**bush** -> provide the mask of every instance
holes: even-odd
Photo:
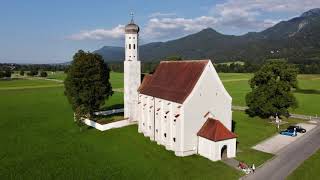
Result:
[[[34,76],[38,75],[38,71],[34,70],[32,70],[26,74],[29,76]]]
[[[47,72],[43,71],[41,71],[40,76],[43,77],[47,77],[48,76]]]
[[[12,73],[12,71],[10,70],[5,70],[4,73],[4,77],[9,78],[11,77]]]
[[[25,73],[22,69],[19,74],[22,76],[24,76]]]

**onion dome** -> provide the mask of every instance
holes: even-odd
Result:
[[[125,26],[125,33],[138,33],[140,29],[139,30],[139,26],[134,23],[133,18],[130,23]]]

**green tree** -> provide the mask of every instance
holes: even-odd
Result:
[[[10,78],[12,74],[12,71],[8,69],[6,71],[5,69],[4,75],[5,77]]]
[[[267,118],[271,116],[276,116],[276,114],[280,115],[289,116],[288,108],[292,107],[293,108],[297,107],[297,102],[292,92],[292,88],[297,88],[297,74],[298,70],[292,65],[288,64],[284,61],[271,61],[263,65],[260,70],[255,73],[253,78],[249,82],[252,91],[246,95],[246,101],[248,108],[246,112],[251,116],[258,116],[263,118]]]
[[[182,56],[174,55],[176,56],[169,56],[165,58],[167,61],[178,61],[182,60]]]
[[[22,69],[19,74],[22,76],[24,76],[25,73]]]
[[[40,74],[41,77],[47,77],[48,76],[47,72],[43,71],[41,71]]]
[[[65,93],[75,113],[75,120],[81,124],[81,117],[85,117],[90,118],[94,111],[98,110],[100,106],[104,104],[106,99],[113,94],[111,85],[109,81],[110,73],[108,66],[104,62],[103,58],[99,55],[79,50],[73,57],[73,61],[69,68],[66,79],[64,82],[65,86]]]
[[[38,75],[38,71],[33,69],[31,70],[29,70],[31,71],[26,74],[29,76],[34,76]]]

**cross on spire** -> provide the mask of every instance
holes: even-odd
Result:
[[[131,23],[134,23],[134,19],[133,21],[134,17],[134,13],[132,12],[130,13],[131,19]]]

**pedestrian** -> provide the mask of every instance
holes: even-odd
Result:
[[[253,173],[255,173],[255,165],[253,163],[252,168]]]

